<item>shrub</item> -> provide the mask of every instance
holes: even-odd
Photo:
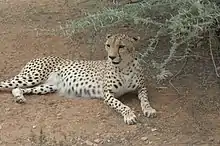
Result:
[[[161,61],[160,63],[152,59],[150,64],[158,71],[156,75],[157,80],[160,81],[173,74],[170,71],[166,69],[167,65],[171,62],[177,52],[182,52],[182,59],[187,58],[192,50],[192,47],[196,46],[198,41],[203,40],[206,36],[210,39],[215,36],[216,31],[218,27],[220,15],[220,10],[215,1],[203,0],[143,0],[140,2],[126,5],[115,8],[106,8],[94,14],[89,14],[85,17],[75,20],[68,22],[65,27],[61,27],[65,35],[72,35],[75,33],[92,27],[95,30],[101,29],[101,28],[113,26],[117,24],[128,23],[132,25],[137,25],[145,29],[153,28],[156,32],[154,36],[148,41],[147,47],[140,52],[140,56],[145,64],[147,56],[153,52],[157,49],[159,49],[158,44],[161,40],[161,37],[166,37],[170,40],[166,45],[169,49],[168,57]],[[204,40],[203,43],[207,43]],[[160,17],[161,19],[157,19]]]

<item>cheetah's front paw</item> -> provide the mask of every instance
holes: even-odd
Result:
[[[25,103],[26,103],[26,99],[23,97],[20,97],[16,98],[15,102],[20,104]]]
[[[136,124],[137,120],[137,119],[133,111],[127,111],[129,112],[125,115],[124,116],[124,122],[129,125]]]
[[[156,116],[156,112],[157,112],[154,108],[151,107],[143,109],[143,114],[149,118],[150,117],[155,117]]]
[[[21,103],[19,104],[24,103],[26,102],[26,99],[24,98],[22,90],[18,88],[16,88],[12,90],[12,93],[15,98],[16,98],[15,101],[17,103]]]

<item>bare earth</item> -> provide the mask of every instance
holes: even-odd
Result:
[[[34,95],[26,96],[27,100],[27,104],[22,105],[14,103],[10,92],[1,92],[0,97],[0,145],[5,146],[19,146],[44,145],[89,145],[118,146],[124,145],[129,146],[143,146],[148,145],[157,146],[161,145],[166,146],[205,145],[220,145],[220,112],[219,86],[216,80],[209,58],[204,61],[195,61],[199,64],[194,67],[195,60],[191,60],[181,76],[174,80],[174,84],[183,94],[183,96],[178,97],[175,91],[168,84],[163,86],[168,88],[156,88],[161,86],[149,82],[149,94],[152,104],[158,111],[158,117],[151,119],[144,117],[141,111],[139,102],[135,95],[129,94],[120,99],[128,105],[133,108],[138,116],[138,124],[129,126],[124,123],[122,117],[103,103],[103,101],[94,99],[64,99],[55,94],[47,95]],[[58,28],[60,24],[65,23],[66,21],[78,18],[88,11],[92,12],[101,7],[111,5],[111,1],[97,1],[97,5],[94,0],[68,0],[64,1],[52,0],[0,0],[0,80],[8,79],[17,73],[26,62],[33,58],[51,55],[60,56],[73,59],[77,58],[88,59],[104,59],[105,53],[103,45],[105,32],[95,36],[96,42],[89,42],[90,35],[84,32],[70,39],[61,35],[48,33],[47,30]],[[118,31],[117,28],[113,28],[111,32]],[[97,48],[91,52],[91,48]],[[122,28],[120,31],[127,31]],[[174,71],[180,70],[173,68]],[[205,68],[206,65],[210,67]]]

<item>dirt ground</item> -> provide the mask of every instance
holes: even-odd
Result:
[[[207,56],[201,59],[191,59],[181,75],[176,78],[173,82],[175,86],[182,94],[179,98],[176,93],[169,84],[159,85],[149,82],[149,95],[153,106],[158,110],[157,118],[149,119],[143,116],[140,108],[140,104],[135,95],[129,94],[121,98],[123,102],[132,107],[138,116],[138,124],[129,126],[123,122],[123,118],[104,104],[103,101],[94,99],[64,99],[55,94],[38,96],[38,95],[27,96],[27,104],[22,105],[14,103],[10,92],[1,92],[0,97],[0,145],[5,146],[58,145],[86,145],[119,146],[123,145],[128,146],[143,146],[147,145],[158,146],[169,146],[202,145],[206,146],[211,145],[220,145],[220,110],[219,85],[214,73],[210,58]],[[51,55],[60,56],[73,59],[76,58],[97,60],[98,59],[104,59],[105,53],[103,46],[105,31],[98,34],[85,32],[80,33],[71,40],[61,35],[47,33],[47,30],[56,29],[61,24],[66,22],[83,16],[85,12],[91,12],[95,11],[101,7],[111,5],[111,1],[79,0],[72,1],[68,0],[62,1],[40,0],[36,1],[32,0],[0,0],[0,80],[8,79],[17,73],[26,62],[33,58]],[[119,28],[123,32],[129,32],[128,28]],[[118,28],[112,28],[111,32],[118,31]],[[92,35],[94,35],[95,42],[91,42]],[[181,67],[172,69],[176,72]]]

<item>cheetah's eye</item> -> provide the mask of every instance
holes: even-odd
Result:
[[[119,45],[119,48],[124,48],[126,46],[122,45]]]
[[[105,46],[110,47],[110,45],[108,44]]]

